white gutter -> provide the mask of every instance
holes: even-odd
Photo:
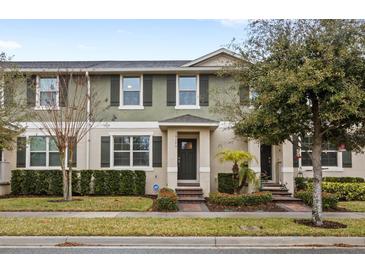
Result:
[[[87,93],[88,97],[87,106],[87,121],[89,124],[90,120],[89,115],[90,115],[91,109],[91,101],[90,103],[91,97],[91,92],[90,79],[88,71],[86,71],[85,76],[86,74],[87,82]],[[89,129],[86,135],[86,169],[89,169],[90,167],[90,131]]]

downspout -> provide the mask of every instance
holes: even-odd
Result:
[[[90,118],[91,106],[90,102],[91,98],[91,93],[90,80],[89,73],[87,70],[85,74],[86,75],[87,81],[87,93],[88,97],[87,106],[87,120],[88,124],[90,122]],[[86,136],[86,168],[87,170],[90,169],[90,132],[88,129]]]

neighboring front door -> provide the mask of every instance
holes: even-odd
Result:
[[[197,156],[196,143],[196,139],[178,139],[178,180],[196,180],[197,178]]]
[[[271,145],[267,145],[263,144],[260,147],[260,152],[261,172],[261,178],[265,180],[272,180],[272,149]]]

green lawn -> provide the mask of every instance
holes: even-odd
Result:
[[[91,219],[83,218],[0,218],[0,235],[18,236],[21,235],[27,236],[56,235],[67,235],[114,236],[365,236],[365,219],[341,219],[335,220],[348,225],[346,229],[329,229],[313,228],[294,223],[292,219],[282,218],[269,218],[265,219],[253,218],[145,218],[95,218]],[[242,230],[240,226],[263,226],[260,231]]]
[[[80,197],[74,197],[75,200],[70,202],[50,202],[60,200],[63,198],[57,197],[26,197],[6,198],[0,199],[0,211],[147,211],[151,209],[153,203],[152,199],[143,197],[125,196],[84,196]]]
[[[338,207],[344,208],[350,211],[361,212],[365,212],[365,201],[347,201],[345,202],[340,202],[338,203]]]

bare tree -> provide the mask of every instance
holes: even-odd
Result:
[[[52,136],[59,151],[60,163],[62,169],[63,181],[63,199],[67,201],[72,201],[72,173],[73,165],[72,161],[76,146],[85,136],[90,131],[97,119],[97,114],[96,110],[99,102],[96,97],[96,92],[91,93],[90,84],[90,79],[88,74],[76,74],[64,73],[59,75],[59,101],[64,103],[60,106],[57,105],[57,99],[51,97],[42,103],[47,105],[40,110],[34,110],[34,115],[40,126],[39,127],[45,135]]]

